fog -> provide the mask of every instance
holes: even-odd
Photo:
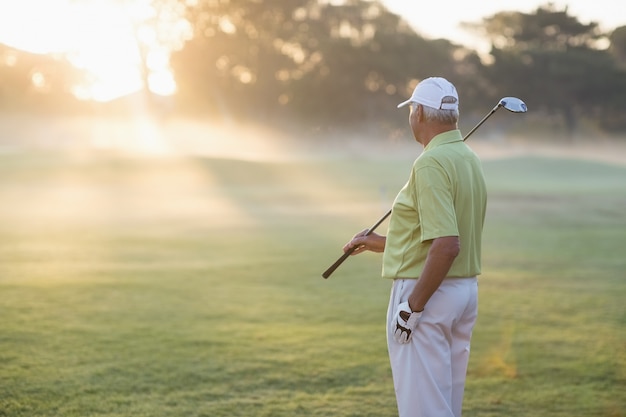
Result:
[[[53,153],[117,155],[127,157],[159,157],[163,158],[192,157],[221,158],[241,160],[278,161],[316,158],[384,158],[412,160],[422,151],[422,146],[413,139],[404,118],[399,118],[397,130],[384,134],[340,131],[327,127],[319,132],[278,129],[244,122],[213,122],[196,118],[172,117],[160,118],[147,114],[128,117],[68,116],[4,112],[0,114],[0,153],[49,152]],[[497,117],[492,117],[468,139],[468,143],[484,160],[514,156],[530,155],[593,160],[626,165],[626,139],[587,133],[570,139],[533,132],[532,124],[522,120],[516,125],[501,127]],[[500,117],[527,117],[509,115],[504,112]],[[466,121],[462,126],[462,131],[469,131]]]

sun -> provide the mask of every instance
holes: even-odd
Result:
[[[74,87],[73,91],[76,97],[85,100],[109,101],[140,90],[146,85],[154,93],[165,96],[175,94],[176,86],[169,63],[170,47],[159,39],[154,28],[155,11],[150,0],[119,1],[111,0],[22,0],[18,2],[0,2],[0,42],[15,48],[37,53],[47,53],[63,54],[74,66],[88,74],[87,80]]]

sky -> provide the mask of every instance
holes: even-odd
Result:
[[[458,27],[460,22],[480,22],[483,18],[501,11],[509,11],[532,12],[540,6],[548,4],[548,0],[529,0],[522,2],[518,0],[480,0],[474,1],[464,0],[431,1],[405,0],[381,0],[390,11],[400,15],[413,26],[415,30],[424,36],[431,38],[443,38],[478,49],[484,48],[479,39],[474,39],[473,34]],[[568,0],[568,1],[551,1],[560,11],[567,5],[569,14],[583,23],[595,22],[599,24],[601,29],[609,31],[617,27],[626,25],[626,15],[623,2],[616,0]]]

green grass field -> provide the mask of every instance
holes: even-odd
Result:
[[[204,417],[395,416],[395,402],[384,337],[385,312],[390,283],[380,278],[380,254],[366,254],[348,260],[328,281],[319,276],[339,255],[344,241],[379,218],[389,207],[397,189],[403,185],[412,160],[353,157],[282,162],[254,162],[197,158],[163,159],[37,154],[1,154],[0,160],[0,417],[168,416]],[[464,407],[464,417],[626,416],[626,167],[595,162],[531,157],[485,161],[490,197],[480,289],[480,314],[474,335]]]

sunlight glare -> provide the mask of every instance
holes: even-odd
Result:
[[[170,96],[174,94],[177,90],[175,79],[170,71],[162,71],[158,72],[153,72],[149,77],[148,81],[150,90],[154,93],[163,96]]]
[[[69,7],[69,1],[51,1],[24,0],[17,2],[0,2],[0,42],[21,49],[34,53],[49,53],[62,52],[71,41],[69,25],[55,23],[61,21],[68,24],[71,19],[70,15],[65,15],[64,11]]]
[[[86,74],[86,79],[73,87],[74,96],[84,100],[109,101],[141,90],[146,83],[151,92],[161,95],[173,95],[176,91],[176,84],[170,68],[169,57],[175,38],[184,36],[185,24],[176,24],[175,34],[169,34],[172,45],[159,44],[154,21],[156,13],[149,0],[135,0],[129,3],[101,0],[88,0],[79,2],[68,0],[25,0],[8,5],[0,3],[0,41],[12,47],[35,53],[48,54],[53,53],[65,55],[72,64]],[[150,72],[145,79],[142,75],[143,59]]]
[[[156,49],[149,53],[146,59],[146,66],[150,69],[151,73],[148,80],[150,91],[163,96],[169,96],[174,94],[177,90],[175,79],[171,71],[167,70],[169,66],[169,57],[167,51],[160,49]]]
[[[90,98],[99,101],[108,101],[117,97],[137,91],[142,87],[140,68],[140,59],[137,42],[133,42],[134,34],[128,17],[122,14],[120,9],[109,2],[97,2],[99,3],[77,5],[75,12],[81,17],[76,26],[77,33],[85,34],[77,38],[70,56],[70,60],[76,67],[87,70],[93,77],[89,85],[89,89],[92,93]]]

